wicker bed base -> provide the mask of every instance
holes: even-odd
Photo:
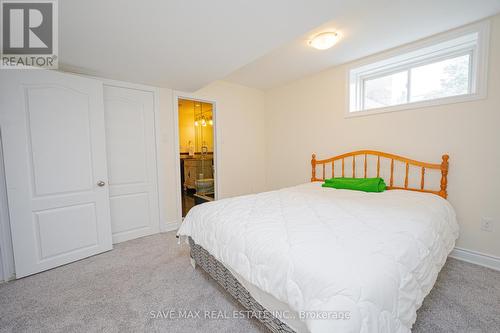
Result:
[[[272,313],[266,309],[254,299],[244,287],[231,273],[228,269],[207,251],[202,247],[198,245],[189,236],[189,242],[191,249],[191,256],[194,261],[216,281],[234,298],[247,310],[259,314],[254,317],[261,321],[272,333],[295,333],[290,327],[272,315]]]

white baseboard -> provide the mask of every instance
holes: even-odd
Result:
[[[461,248],[455,247],[453,251],[450,253],[449,257],[450,257],[467,262],[475,264],[496,270],[500,272],[500,257],[498,257],[474,251]]]
[[[0,284],[8,282],[16,279],[15,275],[16,274],[12,272],[8,275],[10,276],[5,275],[5,272],[3,277],[0,277]]]

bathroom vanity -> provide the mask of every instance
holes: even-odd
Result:
[[[184,172],[184,183],[183,185],[185,189],[196,189],[196,180],[211,179],[213,180],[213,160],[212,156],[197,156],[190,158],[183,158]]]

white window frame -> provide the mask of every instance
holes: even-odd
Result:
[[[389,112],[406,110],[446,104],[470,101],[485,98],[487,93],[487,61],[488,55],[490,22],[487,20],[432,37],[423,41],[414,43],[408,46],[360,61],[351,64],[347,69],[347,107],[345,111],[345,118]],[[457,57],[466,54],[470,55],[468,94],[459,95],[414,102],[410,102],[411,87],[408,87],[407,103],[378,108],[364,109],[364,85],[365,81],[408,70],[408,86],[411,82],[410,72],[413,68]]]

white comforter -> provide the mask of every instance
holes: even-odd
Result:
[[[311,183],[279,190],[221,200],[194,207],[186,217],[178,233],[192,238],[225,265],[259,288],[286,303],[297,312],[307,314],[323,311],[328,315],[348,311],[352,317],[348,320],[303,319],[310,332],[409,332],[416,319],[416,312],[431,289],[458,236],[458,228],[453,208],[447,201],[436,195],[406,191],[393,190],[380,193],[370,193],[322,188],[320,183]]]

